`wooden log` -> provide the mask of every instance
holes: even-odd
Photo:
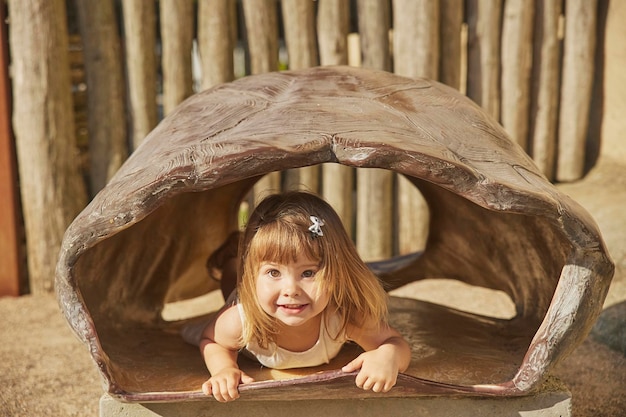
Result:
[[[231,9],[232,2],[228,0],[200,0],[198,7],[198,39],[202,70],[202,90],[234,79],[234,62],[233,58],[234,46],[234,40],[232,34],[233,25]]]
[[[348,48],[347,41],[350,28],[350,12],[349,3],[343,0],[318,0],[317,36],[319,48],[320,65],[348,65]]]
[[[297,0],[281,0],[282,12],[288,58],[288,67],[293,70],[302,69],[319,65],[316,35],[314,2]],[[287,189],[302,189],[317,193],[320,189],[320,177],[321,173],[320,166],[311,166],[285,172]]]
[[[597,0],[568,0],[565,4],[565,27],[564,50],[560,104],[558,143],[557,172],[556,179],[560,181],[573,181],[583,177],[585,165],[585,146],[589,121],[589,112],[594,72],[594,56],[596,39],[597,9]]]
[[[464,11],[464,0],[440,0],[440,37],[439,76],[440,81],[458,90],[461,90],[461,78],[462,56],[461,44],[462,38],[462,30]]]
[[[420,0],[394,0],[393,42],[394,72],[400,75],[416,78],[421,77],[432,79],[437,79],[439,71],[439,29],[440,6],[438,1]],[[398,254],[404,254],[424,249],[428,233],[428,208],[423,197],[415,186],[402,175],[397,175],[397,211],[398,215],[397,234]]]
[[[441,277],[508,293],[517,310],[514,319],[506,320],[450,309],[441,305],[391,298],[390,322],[406,335],[413,349],[411,365],[399,378],[401,396],[433,395],[433,391],[419,382],[428,379],[438,394],[517,396],[536,392],[551,370],[586,338],[601,309],[615,269],[598,228],[589,213],[544,178],[522,149],[510,140],[500,125],[456,90],[428,80],[411,80],[388,72],[342,67],[318,67],[306,70],[250,76],[190,97],[149,135],[144,145],[129,157],[119,174],[68,227],[57,269],[59,303],[69,323],[97,363],[106,391],[124,401],[177,401],[203,398],[200,387],[207,377],[198,348],[181,342],[180,321],[164,322],[161,312],[173,288],[185,282],[207,282],[205,260],[214,252],[236,222],[238,202],[260,175],[278,169],[313,163],[335,162],[361,168],[381,168],[404,174],[421,188],[433,212],[429,248],[420,256],[407,256],[369,265],[389,289],[426,278]],[[349,387],[340,367],[347,362],[343,356],[327,365],[285,372],[262,370],[251,362],[244,364],[258,382],[239,386],[252,400],[282,397],[316,400],[350,397],[380,399],[380,394]],[[319,378],[333,368],[344,383]],[[193,174],[194,181],[183,180]]]
[[[556,143],[560,73],[559,68],[560,54],[561,50],[559,36],[559,23],[562,10],[562,2],[558,0],[547,1],[539,0],[536,3],[536,37],[534,41],[533,76],[531,114],[529,126],[531,139],[530,148],[533,159],[543,174],[550,180],[554,180],[555,174]]]
[[[288,67],[293,70],[302,69],[318,65],[318,55],[316,35],[314,2],[297,0],[281,0],[282,9],[283,23],[285,34],[285,39],[288,56]]]
[[[181,102],[193,93],[192,60],[192,47],[194,35],[194,0],[161,0],[160,5],[160,24],[162,51],[161,64],[163,76],[163,96],[162,100],[164,116],[168,114]],[[200,11],[205,2],[201,2]]]
[[[23,230],[23,225],[20,214],[19,193],[17,178],[17,171],[14,139],[11,127],[11,91],[8,71],[9,67],[9,54],[7,26],[5,22],[6,14],[5,7],[0,7],[0,163],[0,195],[4,196],[0,201],[0,297],[7,296],[17,296],[23,292],[25,272],[24,255],[22,248]]]
[[[528,152],[528,134],[530,95],[530,78],[532,66],[532,61],[534,0],[507,0],[505,3],[502,30],[501,71],[501,122],[510,135],[512,139]]]
[[[250,70],[251,74],[256,74],[278,70],[278,41],[276,0],[242,0],[250,58]]]
[[[502,18],[502,0],[468,0],[467,4],[468,26],[468,44],[467,95],[474,101],[486,110],[489,115],[499,121],[500,111],[500,30]]]
[[[121,61],[122,57],[118,27],[112,0],[87,0],[76,2],[82,39],[84,46],[83,51],[87,90],[87,112],[90,164],[89,188],[91,197],[105,186],[128,156],[126,113],[123,70]]]
[[[439,25],[440,19],[439,0],[393,0],[394,11],[393,16],[393,42],[394,72],[400,75],[411,77],[422,77],[437,80],[439,71]]]
[[[321,65],[348,65],[348,35],[350,28],[350,16],[349,3],[343,0],[320,0],[318,6],[317,32]],[[353,214],[354,204],[353,200],[355,169],[351,167],[338,164],[323,164],[322,169],[322,195],[333,207],[341,219],[349,235],[354,237]]]
[[[156,18],[155,3],[151,1],[137,0],[126,0],[122,2],[125,40],[128,88],[132,128],[131,133],[133,149],[137,147],[143,139],[157,125],[156,84]]]
[[[47,293],[53,290],[54,275],[62,238],[66,228],[86,203],[86,191],[78,166],[73,117],[69,69],[67,23],[65,12],[65,3],[61,0],[35,0],[26,2],[11,0],[10,42],[13,72],[13,121],[20,181],[21,198],[26,233],[27,253],[31,293]]]
[[[362,67],[369,68],[379,69],[387,71],[391,70],[391,62],[389,41],[390,21],[390,16],[391,12],[389,2],[384,0],[357,0],[359,30],[362,56]]]
[[[357,249],[362,257],[366,260],[376,260],[390,256],[393,252],[393,235],[391,231],[393,224],[393,191],[394,175],[391,171],[376,169],[359,169],[357,173],[356,183],[357,187],[356,238]],[[389,2],[384,0],[357,0],[361,60],[362,67],[391,71],[391,64],[389,37],[391,12]]]

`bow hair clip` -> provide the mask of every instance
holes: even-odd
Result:
[[[324,221],[315,216],[310,216],[310,221],[311,219],[312,224],[308,229],[311,233],[313,238],[317,238],[318,237],[323,236],[323,232],[321,228],[325,224]]]

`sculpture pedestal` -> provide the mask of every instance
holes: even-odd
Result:
[[[294,415],[331,417],[352,415],[361,416],[375,416],[392,415],[398,417],[472,417],[476,416],[525,417],[571,417],[571,394],[563,384],[551,378],[537,393],[521,397],[461,397],[439,396],[408,398],[393,398],[381,396],[381,398],[320,400],[273,401],[238,400],[230,403],[222,404],[210,399],[197,401],[160,403],[124,403],[116,400],[107,394],[102,395],[100,402],[100,417],[212,417],[219,416],[290,417]]]

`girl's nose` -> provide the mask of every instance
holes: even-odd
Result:
[[[284,296],[295,296],[300,295],[300,288],[297,282],[294,278],[291,277],[287,277],[289,278],[283,280],[284,285],[282,291]]]

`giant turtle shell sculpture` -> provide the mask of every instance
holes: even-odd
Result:
[[[176,332],[181,323],[164,321],[160,312],[173,295],[189,298],[207,292],[205,260],[237,226],[238,205],[256,182],[266,173],[325,163],[336,163],[359,168],[381,168],[404,175],[424,196],[431,211],[428,240],[424,252],[371,266],[390,289],[421,279],[445,277],[507,293],[516,306],[516,316],[509,320],[490,318],[416,300],[391,297],[390,318],[412,345],[412,364],[387,396],[454,395],[522,395],[539,388],[553,366],[583,341],[601,310],[614,268],[596,225],[587,212],[547,181],[523,150],[509,139],[501,127],[461,93],[434,81],[404,78],[385,72],[345,67],[320,67],[307,70],[250,76],[191,96],[155,128],[93,201],[77,216],[65,234],[57,270],[56,288],[60,306],[73,330],[88,347],[109,394],[124,401],[172,401],[203,397],[199,386],[209,376],[196,347],[185,344]],[[327,366],[287,371],[267,370],[243,359],[242,365],[258,382],[240,386],[243,399],[354,398],[378,395],[355,388],[353,375],[338,370],[357,350],[349,345]]]

